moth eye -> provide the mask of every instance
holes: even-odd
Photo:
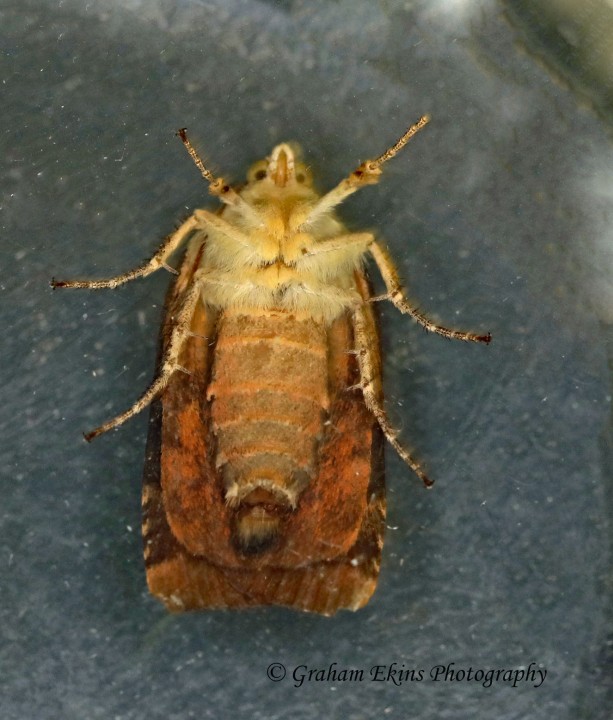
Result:
[[[295,168],[295,179],[298,184],[311,185],[312,183],[312,176],[309,168],[301,162],[297,162]]]
[[[262,160],[252,165],[247,174],[247,179],[249,183],[257,182],[267,177],[267,170],[268,164],[266,160]]]

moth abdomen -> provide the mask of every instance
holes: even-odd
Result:
[[[327,330],[323,324],[310,319],[297,319],[286,312],[264,315],[226,315],[219,323],[211,380],[207,393],[210,400],[211,428],[216,440],[215,464],[224,487],[225,501],[234,511],[234,541],[240,549],[250,553],[265,551],[282,534],[285,520],[297,506],[301,495],[318,471],[318,450],[328,405]]]

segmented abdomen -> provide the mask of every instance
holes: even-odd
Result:
[[[224,314],[220,322],[208,395],[211,402],[212,428],[217,440],[216,465],[224,483],[227,503],[237,508],[237,530],[240,543],[246,546],[266,545],[278,531],[283,515],[297,505],[300,493],[317,472],[317,452],[322,433],[325,410],[328,406],[328,367],[326,326],[311,320],[296,320],[292,315],[276,313],[257,316]]]

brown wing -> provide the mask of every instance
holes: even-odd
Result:
[[[172,611],[205,608],[235,608],[260,605],[282,605],[331,616],[340,608],[357,609],[366,603],[376,588],[384,530],[385,508],[382,435],[375,421],[365,406],[361,392],[348,389],[358,381],[356,357],[347,351],[353,350],[353,332],[350,314],[342,317],[329,329],[329,361],[330,409],[319,451],[319,470],[289,518],[275,547],[260,553],[245,555],[238,550],[232,538],[231,508],[225,503],[222,486],[214,465],[215,439],[212,433],[206,394],[210,376],[216,321],[202,306],[197,312],[192,327],[195,336],[190,341],[181,362],[192,374],[176,373],[162,398],[152,409],[143,490],[145,558],[149,588]],[[198,249],[190,249],[168,303],[169,319],[197,267]],[[368,283],[361,273],[356,277],[363,296],[368,296]],[[376,325],[368,305],[369,322]]]

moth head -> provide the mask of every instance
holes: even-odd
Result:
[[[312,186],[312,177],[310,171],[300,159],[300,151],[297,145],[286,143],[282,143],[273,148],[271,155],[267,158],[256,163],[249,170],[247,179],[249,183],[266,182],[280,188],[290,188],[294,186]]]

